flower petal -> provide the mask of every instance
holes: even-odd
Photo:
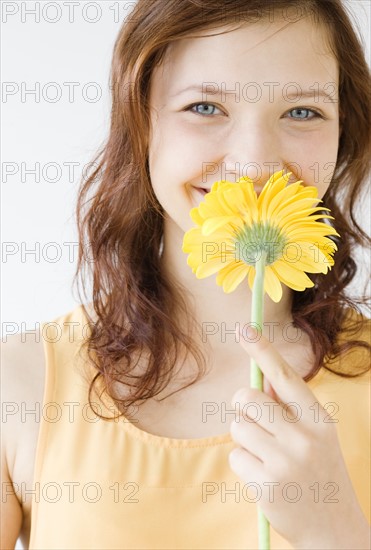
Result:
[[[209,276],[214,274],[219,271],[225,266],[225,262],[222,257],[218,257],[210,258],[207,262],[201,263],[197,268],[196,273],[196,277],[201,279]]]
[[[233,292],[237,287],[246,277],[251,267],[247,265],[242,262],[233,262],[228,266],[223,268],[219,273],[216,280],[217,284],[223,287],[224,292],[229,293]]]
[[[282,287],[279,279],[276,274],[272,269],[271,266],[267,266],[265,270],[265,277],[264,284],[265,290],[272,300],[277,303],[281,300],[282,296]]]
[[[281,260],[279,260],[270,266],[272,270],[281,281],[282,282],[294,290],[302,291],[306,288],[312,287],[315,285],[304,272],[297,269],[292,265],[288,263]]]
[[[206,220],[203,224],[202,229],[202,233],[204,236],[208,236],[212,234],[216,231],[229,223],[236,221],[236,216],[220,216],[218,217],[213,217]]]
[[[248,284],[252,289],[255,277],[254,257],[251,261],[243,254],[243,262],[237,252],[237,245],[244,250],[266,250],[269,264],[265,269],[265,290],[276,303],[282,298],[282,283],[296,291],[302,291],[306,288],[313,287],[313,283],[306,273],[327,273],[334,263],[334,255],[337,249],[334,237],[341,237],[329,221],[334,219],[330,214],[330,210],[322,205],[315,187],[304,185],[302,181],[289,184],[291,174],[280,171],[272,175],[257,198],[252,179],[246,177],[240,178],[235,184],[224,180],[215,182],[198,207],[191,210],[190,214],[192,221],[198,226],[186,232],[184,236],[182,250],[188,254],[187,263],[199,279],[217,273],[216,282],[228,293],[233,291],[247,276]],[[276,245],[270,250],[271,245]]]

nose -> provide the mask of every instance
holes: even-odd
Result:
[[[279,140],[272,127],[265,127],[262,123],[248,124],[244,124],[240,123],[233,128],[224,143],[223,170],[224,168],[223,179],[231,181],[235,181],[242,176],[246,176],[252,179],[256,188],[261,188],[274,172],[284,169],[290,170],[284,161]]]

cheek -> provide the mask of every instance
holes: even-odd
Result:
[[[335,127],[333,132],[328,132],[324,135],[313,134],[312,139],[306,139],[304,144],[298,142],[294,143],[288,156],[288,160],[293,159],[296,170],[296,174],[301,177],[307,185],[313,185],[317,187],[319,198],[322,198],[330,185],[336,165],[338,150],[338,142],[339,134]]]
[[[314,160],[311,171],[313,184],[318,188],[318,194],[320,198],[322,198],[330,185],[335,169],[337,160],[338,150],[338,134],[330,136],[328,140],[323,139],[320,143],[320,146],[317,146],[316,154],[312,155]]]
[[[154,193],[157,199],[165,211],[172,217],[176,216],[180,206],[186,196],[186,190],[182,184],[187,175],[184,162],[184,148],[181,137],[172,132],[172,127],[157,120],[150,138],[149,145],[149,169],[151,182]]]
[[[176,156],[178,152],[169,144],[166,133],[163,130],[160,123],[157,119],[152,126],[153,130],[150,137],[149,146],[149,169],[152,186],[155,194],[160,203],[163,204],[163,196],[166,189],[167,182],[171,181],[171,168],[174,163],[170,160]]]
[[[149,164],[151,177],[154,189],[158,187],[158,182],[162,181],[164,185],[172,180],[174,185],[190,182],[202,183],[205,170],[210,170],[210,164],[214,165],[218,160],[218,148],[214,137],[210,135],[210,128],[201,131],[193,126],[178,125],[165,119],[158,120],[149,145]],[[218,145],[221,146],[222,140]]]

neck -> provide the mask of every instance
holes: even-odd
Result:
[[[197,279],[192,270],[187,264],[187,255],[181,251],[184,233],[172,220],[167,218],[165,224],[162,263],[165,275],[171,279],[181,284],[187,291],[187,304],[199,327],[198,332],[203,343],[219,356],[233,354],[240,350],[245,353],[239,345],[237,348],[237,337],[233,331],[250,323],[252,294],[247,282],[247,277],[231,294],[226,294],[221,287],[216,284],[215,275],[202,279]],[[274,303],[266,294],[264,298],[264,315],[263,334],[272,341],[281,342],[284,338],[284,333],[292,319],[291,313],[292,291],[284,285],[282,300],[278,303]]]

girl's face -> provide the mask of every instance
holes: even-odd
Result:
[[[184,39],[171,45],[162,64],[153,71],[150,94],[151,114],[151,131],[149,149],[149,163],[152,185],[158,200],[165,210],[168,221],[172,221],[184,232],[193,226],[188,212],[203,200],[203,189],[210,189],[213,182],[222,179],[233,181],[242,176],[252,177],[258,192],[272,173],[283,168],[289,169],[307,185],[316,185],[320,199],[329,186],[337,158],[339,134],[338,66],[326,43],[324,31],[307,20],[290,23],[283,21],[248,24],[229,33],[205,37]]]

